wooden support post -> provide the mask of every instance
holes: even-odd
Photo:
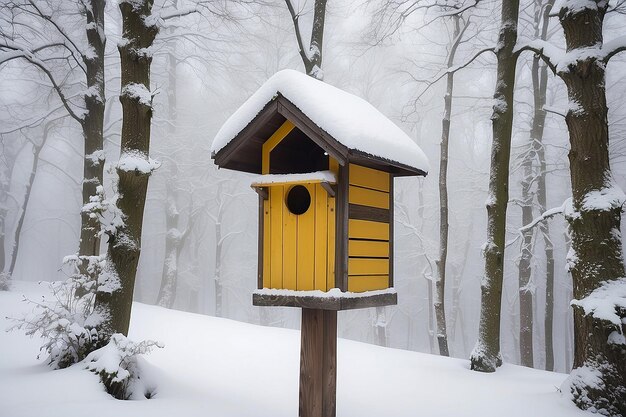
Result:
[[[299,399],[299,417],[335,417],[336,413],[336,356],[337,334],[337,311],[302,308],[302,314]]]

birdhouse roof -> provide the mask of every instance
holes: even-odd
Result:
[[[260,173],[260,150],[264,141],[287,119],[332,156],[341,162],[369,163],[400,175],[425,175],[429,169],[428,159],[418,145],[401,129],[364,99],[294,70],[282,70],[271,77],[225,122],[215,137],[211,149],[216,164],[222,167],[244,171]]]

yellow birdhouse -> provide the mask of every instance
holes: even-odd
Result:
[[[229,118],[217,134],[212,147],[212,155],[218,167],[259,174],[250,185],[259,193],[259,232],[258,291],[253,294],[254,305],[280,305],[339,310],[343,309],[395,304],[397,299],[393,286],[393,202],[394,176],[426,175],[429,163],[420,148],[398,127],[364,100],[293,70],[284,70],[273,76]]]

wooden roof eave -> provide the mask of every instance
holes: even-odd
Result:
[[[387,170],[395,176],[426,176],[427,172],[411,166],[395,161],[375,156],[359,150],[354,149],[350,149],[348,153],[348,161],[357,164],[387,165],[389,169]]]

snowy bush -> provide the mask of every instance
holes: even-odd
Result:
[[[104,266],[104,258],[97,256],[69,256],[64,259],[64,263],[71,271],[70,277],[64,281],[48,283],[52,293],[52,299],[47,299],[43,296],[41,301],[24,300],[35,305],[34,310],[24,318],[17,319],[17,323],[14,327],[25,331],[27,335],[32,336],[39,334],[45,341],[40,350],[49,355],[48,362],[55,369],[67,367],[84,359],[88,353],[97,348],[100,342],[97,327],[103,320],[103,316],[94,310],[94,301],[97,288],[97,280]]]
[[[121,334],[117,333],[112,335],[109,344],[89,354],[85,360],[88,369],[100,376],[101,381],[105,386],[108,393],[118,399],[139,399],[147,397],[146,390],[141,381],[139,374],[138,355],[148,353],[155,347],[164,347],[157,342],[151,341],[133,342]]]

